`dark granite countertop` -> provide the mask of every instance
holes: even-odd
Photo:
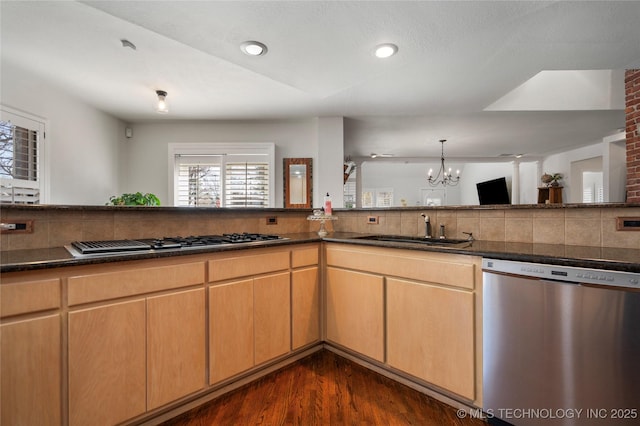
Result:
[[[640,273],[640,250],[633,249],[561,245],[487,241],[474,241],[454,247],[426,246],[419,243],[405,243],[357,239],[364,234],[348,233],[333,233],[323,239],[324,241],[415,250],[443,252],[481,256],[487,258],[510,260],[535,263],[551,264],[587,268],[614,270],[628,272]]]
[[[594,247],[484,241],[475,241],[455,247],[443,247],[425,246],[418,243],[405,243],[357,239],[365,234],[345,233],[332,233],[322,239],[315,232],[283,235],[288,240],[272,241],[257,245],[237,245],[214,246],[194,251],[179,251],[124,254],[84,258],[73,258],[64,247],[41,249],[5,251],[0,252],[0,273],[71,266],[117,262],[122,261],[169,257],[212,252],[210,253],[238,250],[246,250],[267,247],[325,241],[337,243],[343,243],[426,251],[444,252],[479,256],[490,258],[559,265],[640,273],[640,250],[635,249]]]
[[[281,235],[287,240],[274,240],[246,245],[242,244],[219,245],[200,248],[196,250],[182,250],[174,251],[170,250],[149,252],[133,252],[75,258],[63,247],[59,247],[44,249],[39,249],[0,251],[0,272],[2,273],[72,266],[119,262],[123,261],[162,258],[208,253],[212,253],[253,249],[286,245],[299,244],[323,241],[316,233],[304,233]]]

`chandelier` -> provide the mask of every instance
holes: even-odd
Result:
[[[433,175],[433,169],[429,169],[428,176],[428,181],[431,186],[436,186],[440,185],[447,186],[455,186],[459,183],[460,177],[460,170],[456,170],[456,175],[454,178],[452,175],[452,168],[447,169],[445,166],[444,149],[444,143],[446,142],[446,138],[439,141],[442,145],[441,162],[439,171],[435,177]]]

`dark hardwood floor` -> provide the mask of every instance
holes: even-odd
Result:
[[[482,420],[458,417],[456,409],[410,388],[376,373],[326,350],[322,350],[243,387],[163,423],[164,426],[253,425],[417,425],[423,426],[464,425],[487,425]]]

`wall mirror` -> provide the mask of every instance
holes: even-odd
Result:
[[[283,158],[284,165],[283,169],[284,185],[284,202],[285,208],[311,208],[312,204],[312,158]]]

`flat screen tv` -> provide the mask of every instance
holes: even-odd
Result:
[[[507,187],[506,178],[502,177],[497,179],[476,183],[480,206],[481,205],[506,204],[510,204],[510,199]]]

